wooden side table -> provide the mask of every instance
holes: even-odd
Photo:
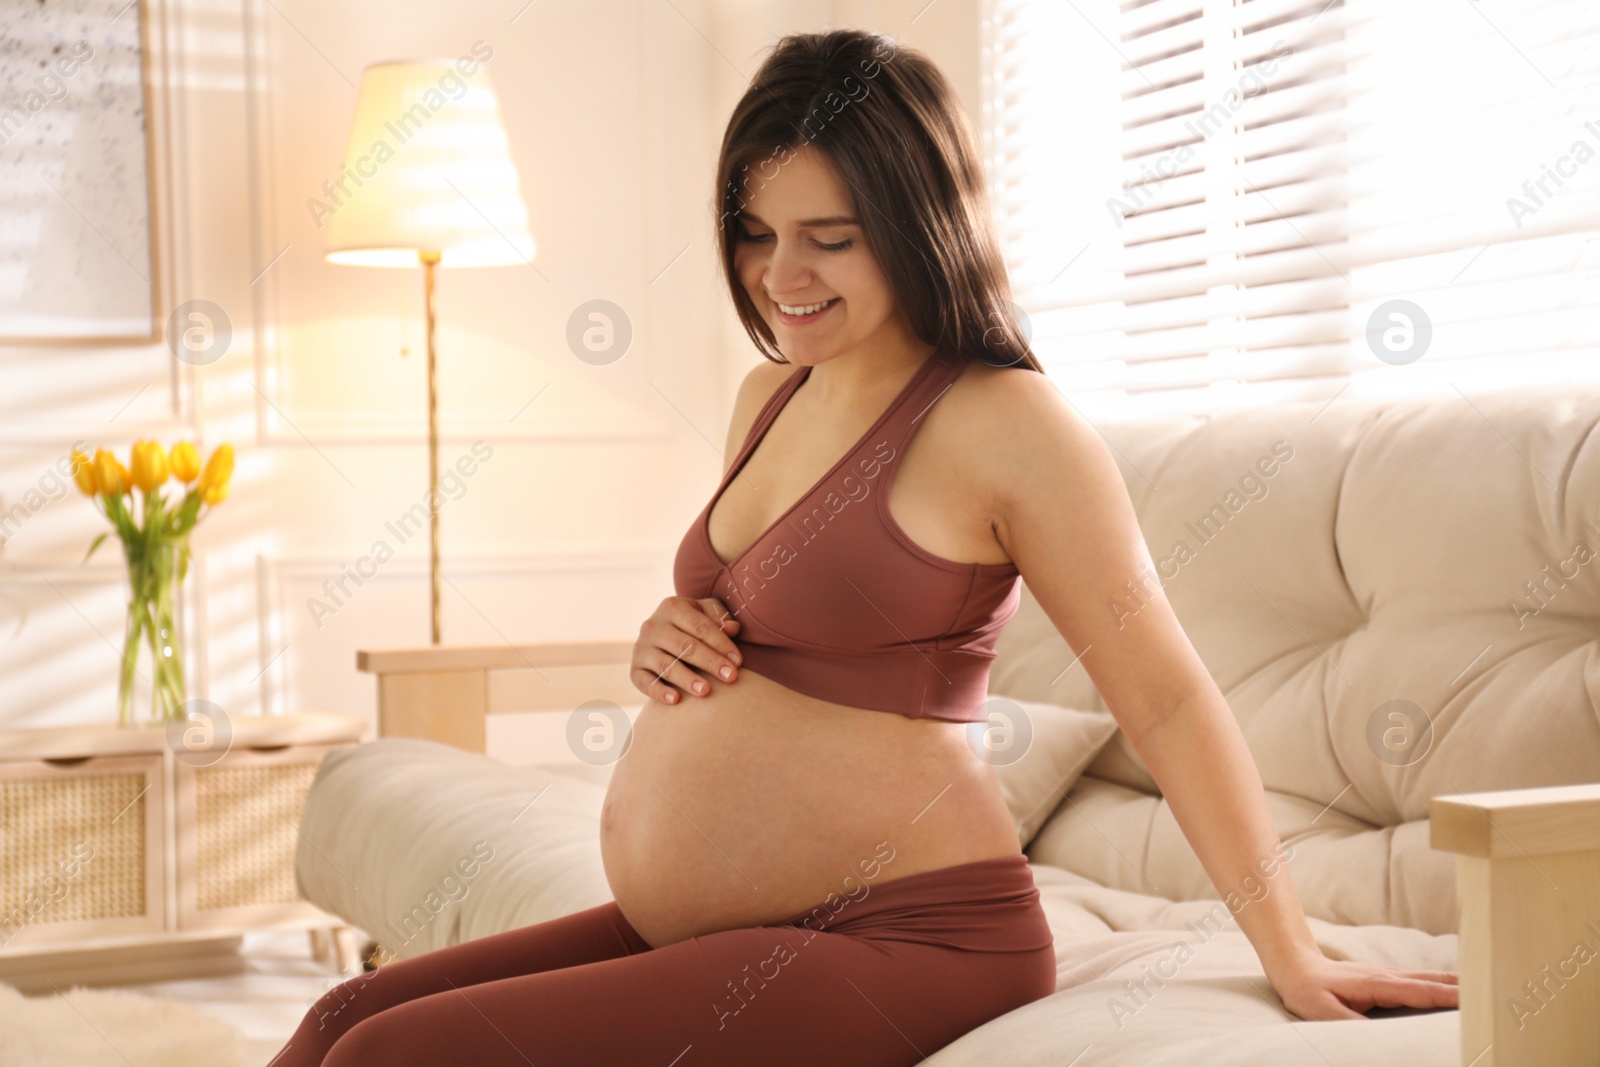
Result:
[[[112,984],[239,971],[244,964],[236,951],[246,931],[303,927],[310,932],[313,954],[349,975],[360,970],[353,933],[343,921],[302,899],[294,882],[294,859],[301,809],[320,760],[333,748],[362,741],[367,724],[357,716],[330,713],[220,719],[210,737],[204,725],[81,726],[0,730],[0,979],[29,993],[51,991],[50,983]]]

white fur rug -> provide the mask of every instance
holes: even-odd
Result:
[[[120,990],[73,987],[61,995],[25,997],[14,987],[0,982],[0,1064],[11,1067],[260,1067],[259,1043],[248,1043],[236,1029],[176,1000],[150,997]]]

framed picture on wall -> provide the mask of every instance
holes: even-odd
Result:
[[[33,0],[10,4],[0,28],[0,230],[0,344],[138,344],[161,340],[162,318],[152,98],[149,53],[149,12],[145,0]]]

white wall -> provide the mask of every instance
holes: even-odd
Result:
[[[373,680],[354,671],[355,649],[428,643],[427,534],[401,541],[384,527],[424,497],[427,476],[421,273],[328,265],[306,200],[337,175],[363,66],[385,58],[462,55],[482,39],[539,249],[532,266],[439,273],[441,465],[486,441],[494,454],[442,510],[444,642],[463,643],[634,636],[639,622],[670,589],[671,555],[719,476],[733,389],[758,357],[738,327],[715,268],[709,183],[724,118],[772,41],[786,31],[862,24],[928,51],[950,73],[975,119],[978,95],[978,0],[809,3],[638,0],[434,3],[369,0],[152,0],[152,34],[171,83],[155,115],[162,144],[162,222],[173,301],[207,298],[223,308],[235,332],[226,356],[204,367],[177,361],[166,346],[0,349],[0,512],[22,504],[0,554],[0,726],[114,721],[124,591],[114,541],[86,567],[78,562],[104,521],[81,495],[57,492],[48,470],[77,439],[125,452],[136,437],[233,442],[240,456],[231,499],[196,532],[184,625],[190,691],[237,715],[328,709],[374,716]],[[594,297],[612,300],[629,314],[635,337],[625,358],[604,367],[578,361],[563,340],[571,310]],[[383,539],[398,553],[346,599],[322,591]],[[317,621],[307,604],[313,596],[337,610]]]

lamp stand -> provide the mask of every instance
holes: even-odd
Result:
[[[441,639],[440,614],[440,581],[437,406],[435,330],[435,269],[441,258],[439,251],[418,251],[418,258],[424,270],[428,436],[429,456],[430,599],[431,643],[439,646]]]

